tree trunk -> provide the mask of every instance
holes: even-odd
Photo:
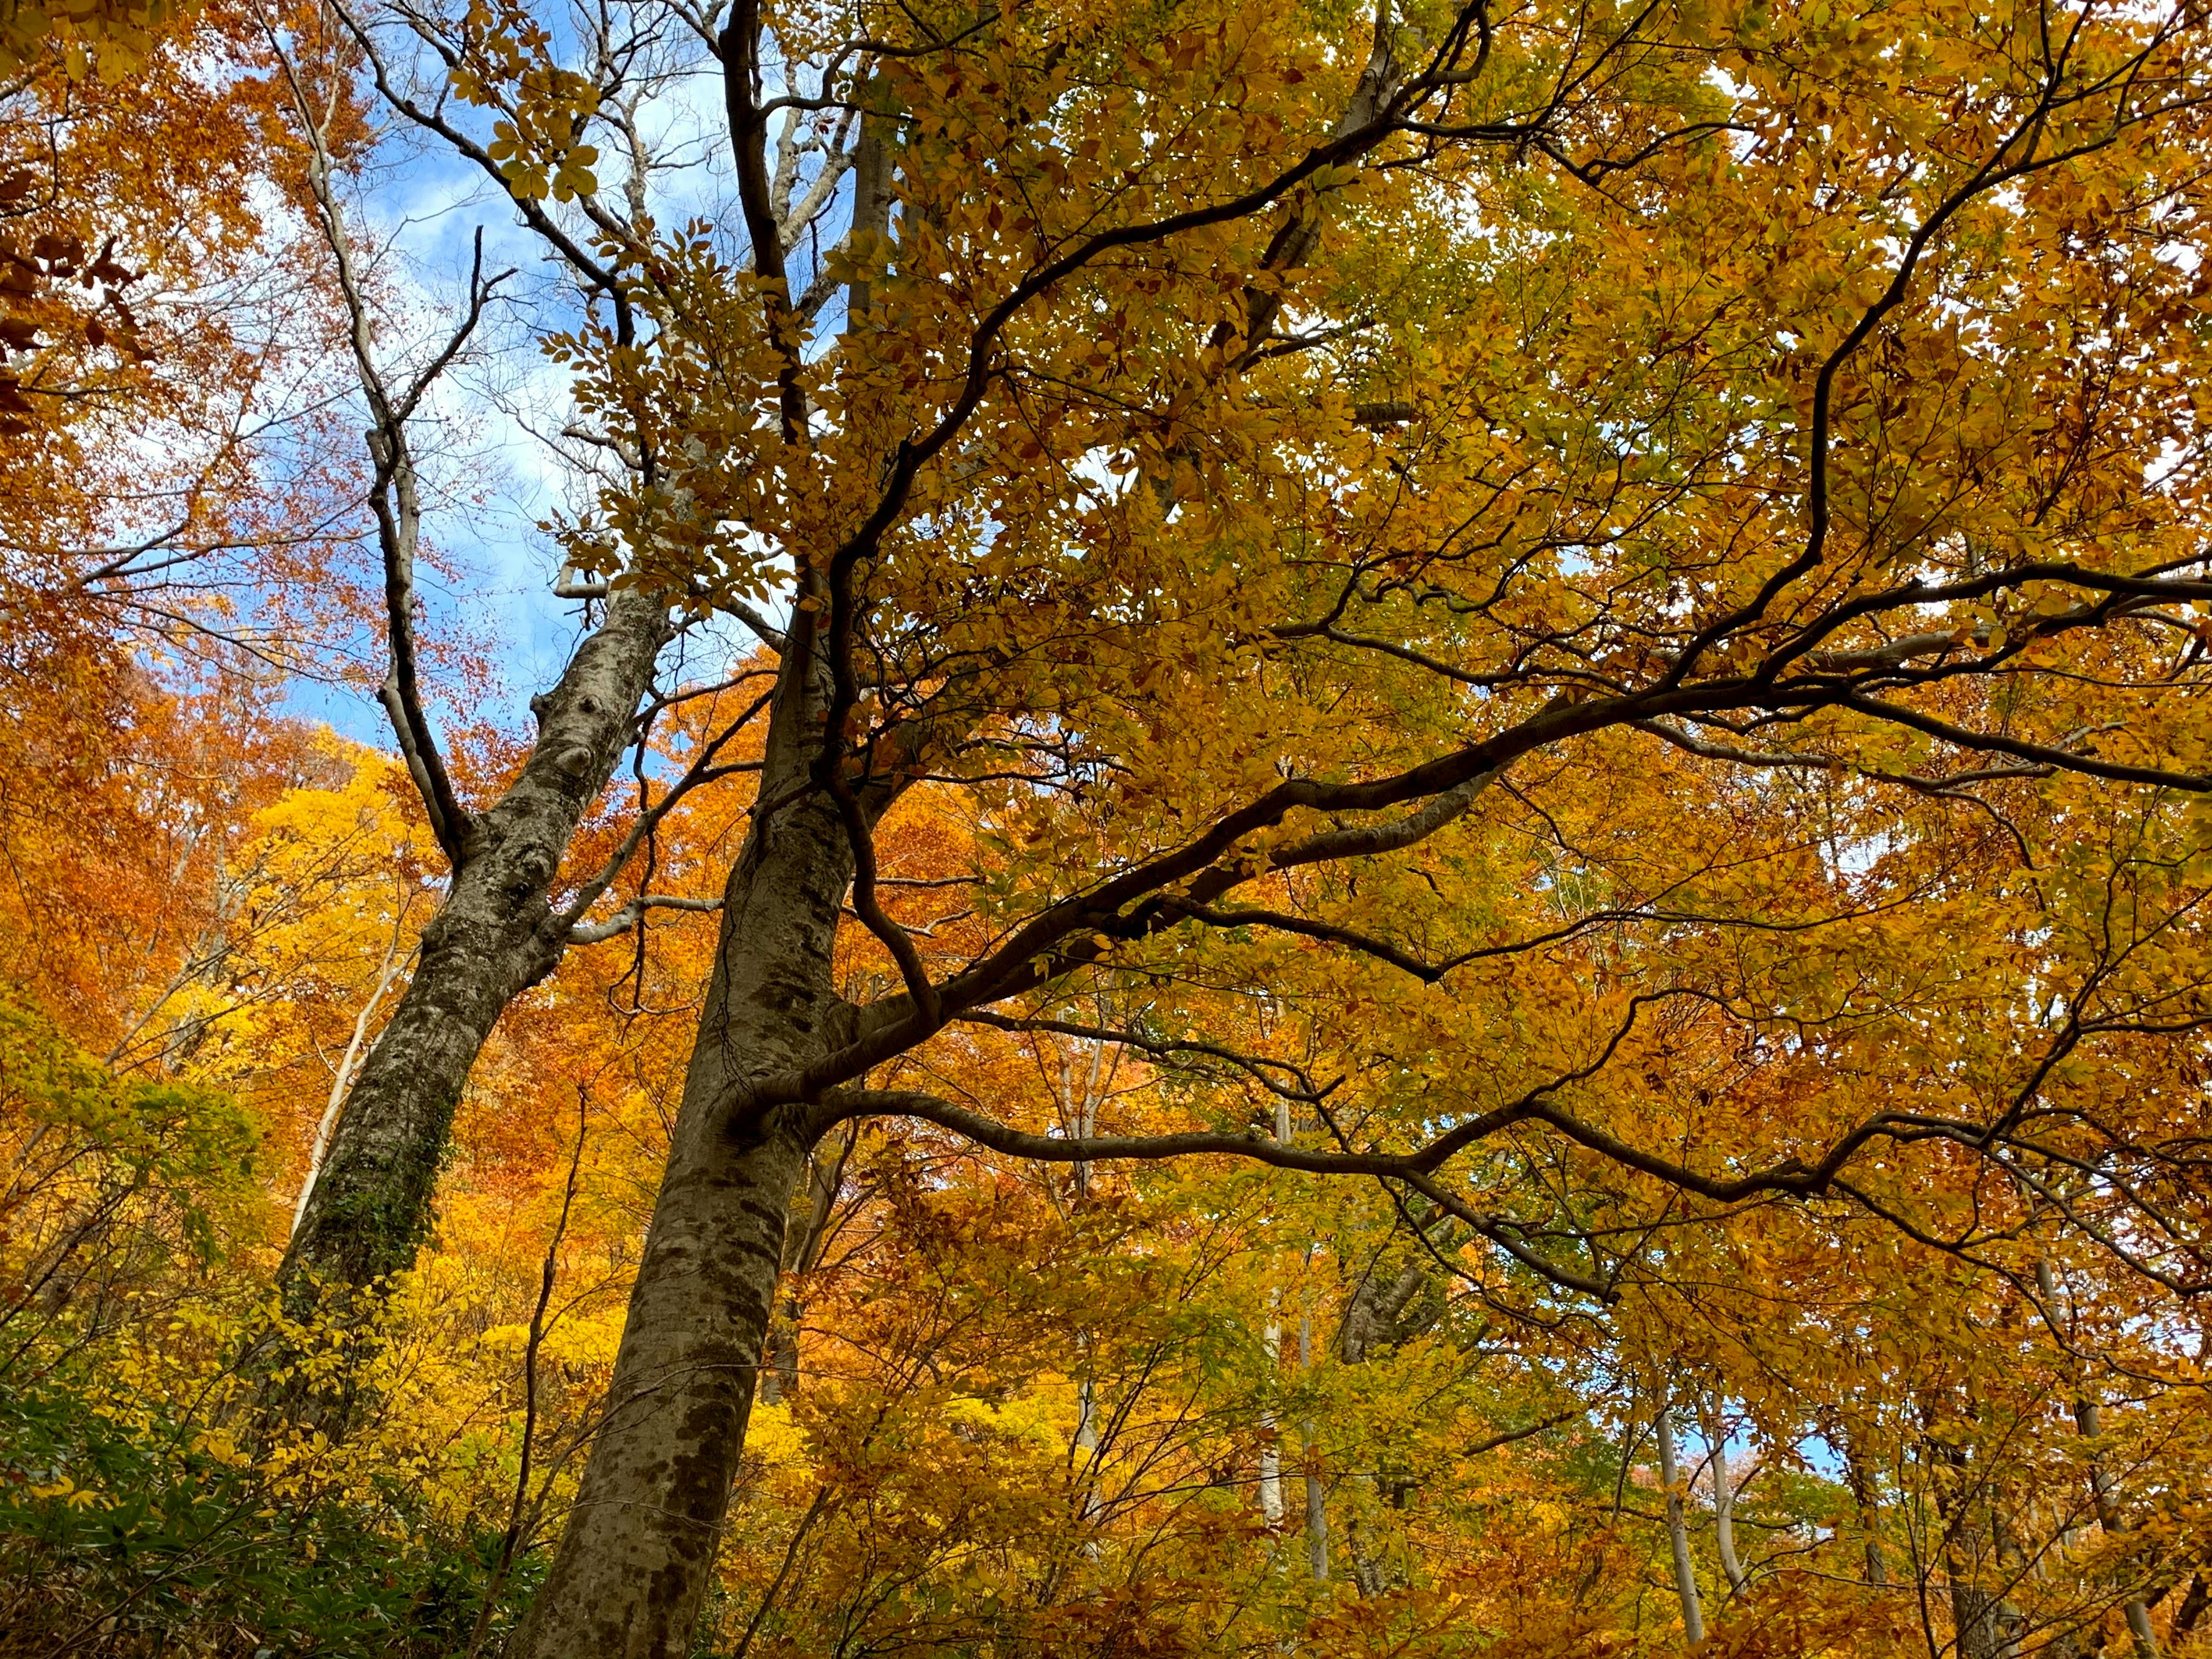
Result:
[[[848,836],[830,804],[804,785],[807,747],[821,740],[789,696],[779,696],[761,797],[787,803],[757,818],[726,890],[715,968],[602,1420],[550,1577],[510,1650],[518,1659],[681,1659],[703,1601],[744,1439],[777,1284],[787,1217],[810,1149],[804,1108],[732,1109],[754,1081],[802,1065],[826,1047],[824,1029],[846,1010],[832,988],[831,945],[853,865]]]
[[[1413,1334],[1403,1322],[1407,1308],[1425,1286],[1426,1276],[1419,1261],[1408,1262],[1387,1285],[1379,1264],[1372,1264],[1360,1277],[1349,1297],[1336,1344],[1339,1359],[1347,1366],[1364,1364],[1374,1347],[1385,1344],[1395,1348]],[[1397,1575],[1382,1553],[1381,1534],[1372,1521],[1383,1510],[1385,1478],[1380,1470],[1347,1475],[1353,1500],[1342,1509],[1342,1530],[1352,1581],[1363,1596],[1374,1597],[1397,1587]],[[1376,1448],[1378,1462],[1388,1458],[1387,1447]]]
[[[1874,1588],[1885,1588],[1888,1582],[1886,1561],[1881,1538],[1881,1518],[1877,1486],[1856,1447],[1846,1441],[1844,1447],[1847,1482],[1853,1497],[1863,1538],[1864,1583]]]
[[[1284,1516],[1279,1429],[1273,1410],[1263,1413],[1260,1420],[1262,1437],[1260,1449],[1258,1499],[1264,1520],[1271,1531],[1280,1526]],[[1271,1391],[1279,1384],[1281,1330],[1279,1320],[1279,1291],[1270,1289],[1268,1316],[1262,1335],[1263,1351],[1269,1364],[1268,1385]]]
[[[1999,1626],[2001,1600],[1961,1573],[1954,1565],[1949,1575],[1949,1593],[1960,1659],[1998,1659],[2003,1649]]]
[[[1259,1505],[1271,1533],[1281,1525],[1285,1512],[1281,1478],[1279,1428],[1272,1409],[1261,1416],[1262,1439],[1260,1457]],[[1279,1286],[1269,1289],[1267,1317],[1263,1334],[1263,1348],[1268,1362],[1268,1389],[1271,1395],[1280,1385],[1281,1335]],[[1279,1143],[1289,1145],[1293,1132],[1287,1100],[1279,1097],[1274,1103],[1274,1136]]]
[[[2130,1594],[2124,1604],[2124,1617],[2138,1659],[2159,1659],[2159,1649],[2146,1604],[2141,1594]],[[2091,1462],[2090,1478],[2096,1512],[2101,1528],[2117,1536],[2126,1533],[2127,1526],[2118,1513],[2111,1480],[2100,1462]],[[2087,1439],[2101,1439],[2100,1408],[2095,1401],[2086,1397],[2075,1402],[2074,1412],[2079,1433]]]
[[[2212,1605],[2212,1583],[2202,1570],[2193,1573],[2189,1588],[2175,1616],[2172,1630],[2172,1637],[2177,1644],[2183,1643],[2192,1633],[2209,1605]]]
[[[1723,1407],[1716,1401],[1709,1414],[1708,1432],[1712,1449],[1711,1455],[1717,1553],[1731,1594],[1740,1594],[1745,1587],[1746,1575],[1737,1556],[1734,1535],[1735,1490],[1726,1452],[1728,1430]]]
[[[1309,1416],[1302,1424],[1302,1450],[1304,1467],[1305,1523],[1309,1573],[1315,1584],[1326,1583],[1329,1576],[1328,1530],[1325,1489],[1319,1468],[1320,1453],[1315,1421]],[[1299,1363],[1302,1372],[1310,1372],[1313,1365],[1311,1315],[1302,1313],[1299,1328]]]
[[[806,1148],[786,1122],[742,1145],[719,1133],[704,1113],[687,1112],[656,1209],[599,1429],[550,1574],[512,1650],[543,1659],[678,1659],[686,1655],[720,1541],[721,1526],[742,1452],[761,1350],[775,1293],[786,1212],[805,1163]]]
[[[540,730],[521,775],[494,805],[468,825],[465,855],[437,915],[424,929],[416,972],[361,1066],[279,1272],[288,1311],[296,1317],[313,1311],[329,1288],[354,1291],[410,1267],[430,1229],[434,1192],[454,1109],[483,1043],[509,1001],[553,969],[567,946],[565,931],[548,897],[571,835],[633,738],[635,715],[669,630],[665,604],[648,594],[623,593],[610,600],[604,621],[578,650],[553,692],[533,701]]]
[[[1680,1486],[1672,1407],[1662,1407],[1656,1424],[1661,1480],[1665,1493],[1665,1512],[1674,1576],[1682,1614],[1686,1644],[1693,1647],[1705,1638],[1701,1604],[1687,1534],[1683,1493]]]
[[[333,1071],[331,1087],[311,1145],[307,1167],[295,1205],[289,1237],[298,1233],[327,1155],[331,1135],[337,1124],[368,1037],[369,1025],[401,966],[399,948],[409,906],[403,902],[395,914],[392,935],[370,994],[357,1012],[346,1048]]]
[[[2128,1528],[2118,1510],[2111,1480],[2100,1461],[2091,1460],[2089,1475],[2095,1510],[2101,1528],[2115,1536],[2124,1534]],[[2124,1602],[2124,1616],[2138,1659],[2159,1659],[2159,1649],[2146,1604],[2139,1593],[2130,1595]],[[2074,1413],[2078,1431],[2085,1439],[2101,1439],[2101,1412],[2097,1401],[2086,1395],[2074,1401]],[[2038,1285],[2046,1309],[2055,1311],[2058,1306],[2057,1287],[2047,1258],[2039,1258],[2037,1264]]]

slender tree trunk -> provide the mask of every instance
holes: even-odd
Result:
[[[635,715],[669,630],[666,605],[649,594],[620,593],[609,602],[604,621],[578,650],[555,690],[533,702],[540,732],[520,778],[467,828],[465,857],[436,915],[424,929],[415,974],[362,1062],[279,1272],[288,1308],[296,1317],[319,1304],[325,1286],[357,1290],[410,1267],[430,1229],[434,1185],[460,1092],[487,1036],[509,1001],[554,969],[568,939],[548,896],[574,828],[633,738]]]
[[[817,1266],[833,1220],[836,1199],[854,1140],[848,1135],[839,1146],[817,1146],[811,1155],[804,1186],[803,1220],[794,1231],[787,1227],[780,1281],[784,1288],[778,1313],[768,1335],[760,1381],[762,1402],[772,1403],[797,1395],[800,1378],[799,1338],[807,1306],[799,1284]]]
[[[1886,1587],[1889,1580],[1881,1536],[1881,1515],[1875,1481],[1865,1466],[1856,1448],[1846,1443],[1844,1455],[1847,1480],[1854,1499],[1863,1537],[1865,1583],[1875,1588]]]
[[[1282,1491],[1279,1426],[1273,1411],[1261,1414],[1261,1424],[1263,1436],[1259,1455],[1258,1499],[1262,1515],[1271,1530],[1280,1526],[1285,1513]],[[1281,1343],[1279,1290],[1270,1290],[1268,1317],[1263,1330],[1263,1350],[1269,1363],[1270,1389],[1279,1381]]]
[[[1273,1411],[1263,1414],[1261,1422],[1264,1437],[1260,1455],[1259,1500],[1263,1516],[1271,1530],[1280,1527],[1285,1512],[1282,1491],[1279,1426]],[[1280,1321],[1280,1288],[1276,1285],[1269,1289],[1267,1318],[1263,1334],[1263,1347],[1269,1363],[1269,1391],[1279,1386],[1282,1329]],[[1287,1101],[1279,1097],[1274,1103],[1274,1133],[1277,1142],[1288,1145],[1293,1130]]]
[[[1310,1416],[1302,1423],[1302,1447],[1304,1467],[1305,1525],[1309,1571],[1314,1583],[1325,1583],[1329,1578],[1328,1530],[1325,1491],[1319,1468],[1319,1451],[1316,1425]],[[1302,1314],[1299,1327],[1299,1362],[1302,1371],[1310,1371],[1313,1362],[1310,1314]]]
[[[1087,1529],[1103,1509],[1099,1484],[1102,1444],[1099,1434],[1096,1384],[1087,1371],[1091,1362],[1087,1352],[1079,1355],[1078,1364],[1086,1370],[1078,1386],[1078,1419],[1073,1443],[1079,1469],[1079,1516]],[[1096,1559],[1103,1547],[1097,1538],[1085,1536],[1084,1546],[1085,1555]]]
[[[1747,1579],[1736,1552],[1733,1528],[1735,1493],[1726,1450],[1727,1425],[1717,1401],[1710,1413],[1708,1431],[1711,1437],[1716,1545],[1721,1565],[1732,1593],[1741,1593]]]
[[[307,1168],[295,1202],[289,1231],[297,1234],[325,1158],[332,1131],[337,1122],[374,1014],[397,975],[400,963],[399,948],[408,908],[404,902],[394,918],[393,929],[371,994],[356,1015],[346,1048],[333,1072],[331,1088],[312,1142]]]
[[[1662,1407],[1656,1423],[1661,1480],[1664,1490],[1667,1523],[1677,1590],[1683,1618],[1686,1642],[1692,1646],[1705,1639],[1701,1604],[1688,1538],[1674,1438],[1673,1410],[1671,1406]]]
[[[805,787],[805,763],[820,735],[794,697],[779,696],[761,796],[784,804],[758,817],[726,889],[715,968],[600,1427],[548,1581],[509,1651],[519,1659],[678,1659],[686,1653],[709,1579],[754,1395],[757,1371],[776,1291],[787,1217],[810,1149],[805,1112],[790,1107],[732,1109],[751,1084],[812,1059],[846,1008],[833,991],[830,949],[853,866],[848,840],[830,805]]]
[[[2159,1659],[2159,1650],[2147,1605],[2140,1594],[2132,1594],[2124,1603],[2124,1613],[2138,1659]],[[2091,1463],[2090,1478],[2099,1523],[2106,1532],[2118,1535],[2128,1530],[2117,1510],[2111,1480],[2100,1462]],[[2074,1409],[2078,1431],[2087,1439],[2101,1437],[2100,1408],[2096,1402],[2085,1397],[2076,1401]]]
[[[2101,1528],[2115,1535],[2125,1533],[2126,1524],[2118,1512],[2110,1478],[2100,1461],[2091,1461],[2089,1474],[2095,1510]],[[2140,1594],[2129,1595],[2124,1604],[2124,1616],[2138,1659],[2159,1659],[2159,1650],[2147,1606]],[[2101,1438],[2100,1407],[2085,1393],[2073,1406],[2077,1430],[2085,1439]],[[2039,1258],[2037,1264],[2038,1285],[2047,1310],[2055,1314],[2059,1304],[2055,1278],[2047,1259]]]

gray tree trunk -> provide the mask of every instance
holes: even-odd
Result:
[[[2124,1604],[2124,1617],[2138,1659],[2159,1659],[2159,1648],[2145,1601],[2140,1594],[2130,1594]],[[2111,1479],[2100,1462],[2092,1462],[2090,1469],[2091,1484],[2100,1524],[2106,1531],[2118,1535],[2128,1530],[2118,1510]],[[2073,1409],[2079,1431],[2085,1438],[2101,1439],[2100,1408],[2094,1401],[2085,1398],[2076,1401]]]
[[[1305,1526],[1309,1573],[1314,1583],[1326,1583],[1329,1577],[1328,1528],[1325,1488],[1320,1472],[1316,1426],[1310,1416],[1302,1423],[1302,1449],[1304,1466]],[[1302,1313],[1299,1328],[1299,1364],[1302,1371],[1310,1372],[1313,1364],[1311,1315]]]
[[[846,834],[830,804],[803,782],[820,727],[791,693],[790,665],[771,728],[761,799],[786,804],[757,818],[727,885],[717,958],[666,1168],[632,1296],[605,1413],[549,1580],[509,1651],[519,1659],[677,1659],[689,1652],[738,1468],[778,1281],[786,1221],[810,1149],[803,1109],[732,1109],[750,1084],[814,1058],[847,1012],[833,987],[830,950],[854,862]]]
[[[1661,1482],[1665,1492],[1665,1511],[1673,1566],[1687,1644],[1693,1646],[1705,1639],[1701,1603],[1687,1533],[1683,1492],[1680,1486],[1671,1406],[1662,1406],[1656,1420]]]
[[[549,895],[572,834],[634,737],[635,716],[670,630],[665,604],[649,595],[628,592],[613,597],[600,624],[579,648],[554,690],[533,702],[540,731],[520,778],[466,829],[465,855],[438,912],[422,933],[418,963],[391,1018],[362,1062],[279,1272],[288,1310],[296,1316],[319,1305],[327,1291],[354,1292],[411,1266],[431,1227],[434,1186],[461,1091],[486,1038],[508,1002],[554,969],[568,941]]]
[[[1709,1413],[1707,1432],[1711,1449],[1710,1460],[1712,1476],[1716,1549],[1731,1594],[1740,1594],[1746,1586],[1746,1575],[1737,1554],[1734,1538],[1735,1488],[1725,1448],[1728,1432],[1723,1403],[1716,1398]]]
[[[1262,1413],[1260,1419],[1262,1438],[1259,1456],[1258,1500],[1264,1521],[1271,1531],[1281,1524],[1284,1516],[1279,1432],[1275,1414],[1270,1411]],[[1262,1349],[1268,1362],[1268,1385],[1271,1390],[1279,1384],[1281,1330],[1279,1320],[1279,1290],[1270,1290],[1267,1319],[1262,1331]]]

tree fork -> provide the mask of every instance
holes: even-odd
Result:
[[[812,1148],[836,1116],[799,1103],[751,1104],[757,1088],[847,1038],[853,1010],[834,990],[831,952],[854,857],[842,816],[823,792],[807,785],[827,687],[817,667],[815,625],[802,611],[790,633],[769,735],[758,811],[726,889],[716,957],[664,1176],[629,1305],[611,1385],[574,1507],[545,1586],[510,1650],[519,1659],[678,1659],[687,1652],[718,1547],[774,1310],[791,1206]]]
[[[476,817],[446,898],[422,935],[420,960],[391,1018],[373,1044],[345,1103],[279,1272],[288,1313],[297,1318],[313,1310],[331,1289],[356,1293],[410,1266],[432,1226],[432,1198],[454,1110],[482,1046],[507,1004],[554,969],[567,947],[569,920],[548,900],[574,830],[633,738],[635,714],[670,629],[666,605],[652,594],[617,594],[551,693],[534,701],[541,729],[520,775],[493,806]]]

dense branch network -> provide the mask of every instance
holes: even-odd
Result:
[[[1614,730],[1637,730],[1710,761],[1755,769],[1839,769],[1926,793],[1958,795],[1978,784],[2070,775],[2195,794],[2212,790],[2212,776],[2098,755],[2089,730],[2054,743],[1965,725],[1914,704],[1912,694],[2033,669],[2035,652],[2072,633],[2149,619],[2212,598],[2202,558],[2134,574],[2045,559],[2014,562],[1957,580],[1910,580],[1845,596],[1782,626],[1771,620],[1783,599],[1829,561],[1832,408],[1844,369],[1913,295],[1916,277],[1951,225],[1973,204],[2194,106],[2192,98],[2136,100],[2135,79],[2158,45],[2087,82],[2070,74],[2070,40],[2054,51],[2039,94],[2003,141],[1911,228],[1887,283],[1818,364],[1811,404],[1803,543],[1747,600],[1689,632],[1679,645],[1560,664],[1527,650],[1501,669],[1467,668],[1396,641],[1358,637],[1332,617],[1279,625],[1273,637],[1378,651],[1443,681],[1497,691],[1551,690],[1547,702],[1490,736],[1391,775],[1352,782],[1291,778],[1171,848],[1049,905],[963,969],[933,981],[913,938],[881,908],[866,793],[879,732],[850,746],[843,736],[861,703],[864,595],[858,580],[901,522],[925,466],[957,442],[1003,371],[1000,337],[1030,301],[1114,251],[1155,244],[1271,210],[1320,173],[1358,164],[1401,133],[1540,149],[1584,185],[1727,125],[1708,124],[1659,137],[1626,160],[1571,161],[1551,134],[1558,106],[1523,119],[1449,126],[1413,112],[1480,74],[1492,27],[1481,7],[1468,8],[1422,71],[1398,72],[1378,22],[1376,56],[1336,132],[1245,195],[1095,234],[1042,262],[977,321],[963,375],[935,422],[893,446],[875,503],[832,556],[800,572],[809,602],[793,641],[826,658],[825,743],[812,778],[836,803],[858,865],[853,908],[899,966],[903,992],[854,1012],[852,1039],[804,1069],[752,1086],[724,1107],[732,1122],[787,1104],[830,1115],[890,1111],[933,1121],[1004,1153],[1066,1162],[1229,1152],[1290,1169],[1400,1178],[1446,1208],[1460,1203],[1431,1179],[1455,1152],[1509,1122],[1538,1122],[1599,1156],[1712,1203],[1852,1191],[1838,1177],[1872,1140],[1949,1139],[1995,1155],[1995,1132],[1965,1122],[1878,1112],[1815,1157],[1723,1180],[1626,1143],[1548,1101],[1531,1097],[1500,1123],[1484,1118],[1412,1152],[1320,1152],[1219,1133],[1063,1139],[1025,1133],[966,1107],[912,1091],[862,1090],[859,1079],[958,1020],[1047,1030],[1052,1022],[992,1012],[1086,969],[1111,969],[1116,949],[1178,927],[1270,927],[1377,958],[1432,984],[1485,951],[1429,961],[1382,939],[1277,908],[1219,905],[1237,887],[1301,866],[1379,856],[1415,847],[1464,815],[1484,789],[1524,757]],[[2003,763],[1931,773],[1869,769],[1841,754],[1720,743],[1698,735],[1699,726],[1735,732],[1830,712],[1903,728]],[[2005,636],[1917,626],[1931,609],[1992,599],[2029,584],[2072,591],[2079,602],[2039,611]],[[1127,1035],[1114,1037],[1164,1060],[1176,1050],[1225,1060],[1285,1094],[1267,1073],[1285,1064],[1202,1042],[1176,1045]],[[1393,819],[1331,830],[1261,853],[1251,843],[1304,814],[1345,819],[1406,809]],[[2102,100],[2116,105],[2104,128],[2078,143],[2045,143],[2059,113]],[[1270,267],[1304,258],[1316,216],[1301,207],[1269,244]],[[782,256],[770,215],[749,213],[760,270],[780,276]],[[759,155],[762,106],[737,112],[742,161]],[[1651,910],[1597,913],[1550,939],[1608,921],[1694,920]],[[1274,314],[1256,302],[1249,309],[1244,362],[1259,349]],[[1554,1282],[1596,1293],[1597,1283],[1524,1255]],[[1518,1256],[1526,1249],[1491,1218],[1463,1216]],[[1358,417],[1364,425],[1410,418],[1412,409]],[[1875,643],[1832,643],[1848,629],[1875,632]]]

